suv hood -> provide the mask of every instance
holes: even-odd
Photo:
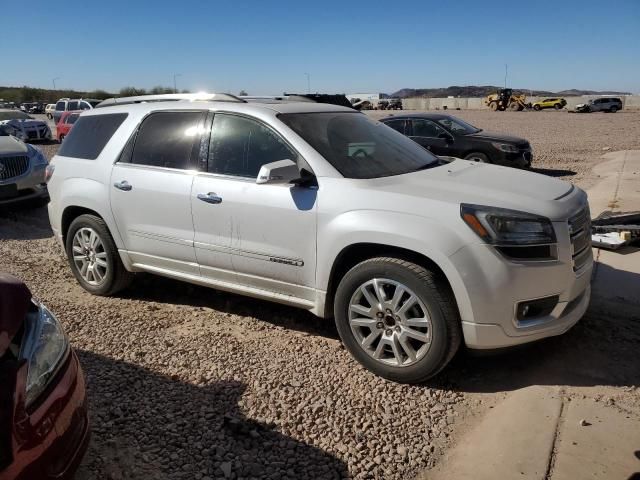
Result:
[[[421,198],[437,201],[448,204],[468,203],[512,209],[546,216],[552,220],[566,219],[573,206],[557,200],[567,198],[572,190],[581,191],[569,183],[540,174],[511,168],[457,159],[448,164],[408,174],[369,180],[371,187],[377,190],[410,198],[403,204],[410,205],[418,215],[430,214],[423,210],[421,202],[417,201]]]
[[[26,285],[18,279],[8,274],[0,274],[0,357],[4,355],[13,338],[21,328],[31,304],[32,294]]]
[[[17,138],[12,136],[0,136],[0,155],[13,154],[24,154],[28,152],[28,148],[26,144]]]
[[[464,136],[469,137],[488,141],[503,142],[515,144],[530,143],[525,139],[519,137],[507,135],[500,133],[488,132],[482,131]]]

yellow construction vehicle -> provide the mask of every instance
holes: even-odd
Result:
[[[521,111],[527,108],[531,108],[530,104],[526,103],[526,97],[524,94],[520,95],[514,95],[512,89],[505,88],[499,90],[494,94],[489,95],[484,99],[484,103],[493,111],[503,111],[508,109],[514,111]]]

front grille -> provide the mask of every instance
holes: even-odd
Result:
[[[10,156],[8,157],[0,157],[0,180],[5,180],[19,176],[25,173],[29,166],[29,158],[26,156]]]
[[[588,263],[592,256],[591,249],[591,224],[589,207],[585,206],[576,214],[570,218],[568,222],[569,226],[569,231],[572,250],[572,254],[573,268],[574,272],[578,272]]]

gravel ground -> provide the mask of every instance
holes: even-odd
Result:
[[[639,319],[619,318],[604,306],[593,306],[583,321],[567,334],[510,354],[480,359],[462,354],[432,383],[426,386],[397,385],[377,378],[360,367],[341,346],[333,324],[302,311],[148,275],[139,275],[128,290],[113,298],[92,297],[77,285],[50,231],[45,208],[0,213],[0,269],[18,276],[60,317],[87,374],[93,440],[78,475],[78,479],[331,478],[365,478],[406,479],[435,464],[467,424],[500,399],[503,392],[535,383],[577,387],[596,401],[614,400],[632,412],[637,412],[640,375],[637,365],[637,346],[640,342]],[[586,163],[594,164],[604,144],[591,139],[606,121],[610,132],[615,131],[621,145],[611,140],[612,151],[627,147],[628,123],[639,124],[640,114],[586,115],[576,120],[563,112],[523,113],[455,112],[483,128],[525,135],[539,152],[539,141],[569,150],[582,143]],[[549,169],[577,169],[573,154],[558,154]],[[583,122],[589,132],[577,140],[570,133],[579,127],[570,122]],[[588,167],[567,179],[589,182]],[[524,123],[549,118],[553,126]],[[43,145],[44,152],[52,156],[58,145]]]
[[[603,113],[577,114],[564,111],[553,111],[493,112],[488,110],[440,111],[430,113],[445,113],[457,116],[474,125],[487,131],[510,134],[526,138],[532,145],[534,157],[532,167],[542,173],[558,177],[571,182],[583,188],[588,188],[597,180],[590,171],[606,151],[633,149],[640,149],[640,111],[624,111],[613,114]],[[375,118],[381,118],[390,114],[397,114],[401,112],[369,111],[368,114]]]

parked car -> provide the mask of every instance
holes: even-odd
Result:
[[[483,163],[492,163],[507,166],[522,168],[530,168],[533,157],[531,146],[527,140],[521,138],[498,133],[492,133],[486,132],[456,117],[442,114],[408,114],[399,116],[390,116],[380,120],[395,130],[407,136],[436,155],[456,157]]]
[[[5,126],[4,130],[9,134],[14,136],[23,141],[33,141],[52,140],[53,138],[51,131],[46,121],[34,119],[33,117],[19,110],[9,109],[0,109],[0,125]]]
[[[314,103],[252,103],[226,96],[213,96],[211,101],[151,101],[168,96],[115,99],[81,115],[49,167],[49,216],[54,235],[65,251],[73,275],[84,289],[96,295],[110,295],[128,286],[134,272],[146,272],[307,309],[321,317],[334,317],[343,344],[360,363],[380,376],[400,382],[422,382],[446,366],[462,342],[474,349],[506,347],[564,333],[580,319],[589,304],[592,257],[587,196],[579,187],[540,174],[458,159],[446,162],[398,132],[353,109]]]
[[[48,162],[40,150],[33,146],[25,143],[15,137],[8,134],[5,126],[0,125],[0,208],[20,202],[31,201],[42,203],[48,202],[49,198],[45,180],[45,172]]]
[[[587,103],[579,104],[575,107],[577,112],[585,113],[602,111],[607,112],[614,113],[623,108],[622,102],[620,98],[614,97],[602,97],[604,98],[593,99],[588,101]]]
[[[53,117],[54,123],[58,123],[63,112],[67,111],[88,110],[92,109],[101,102],[101,100],[91,99],[76,99],[62,98],[56,103],[54,112],[53,113]]]
[[[89,429],[84,376],[77,358],[56,316],[41,303],[34,299],[26,285],[16,278],[5,274],[0,274],[0,480],[70,479],[83,456],[89,441]]]
[[[45,108],[45,112],[46,116],[50,119],[53,119],[53,113],[55,110],[55,108],[56,104],[47,104]]]
[[[553,108],[559,110],[565,107],[567,103],[564,98],[549,98],[536,102],[534,102],[532,106],[534,110],[538,110],[537,111],[548,108]]]
[[[62,114],[59,121],[56,125],[56,135],[58,142],[62,142],[68,134],[82,112],[80,111],[67,111]]]
[[[402,110],[403,108],[402,101],[399,99],[391,99],[389,100],[388,109],[391,110]]]

